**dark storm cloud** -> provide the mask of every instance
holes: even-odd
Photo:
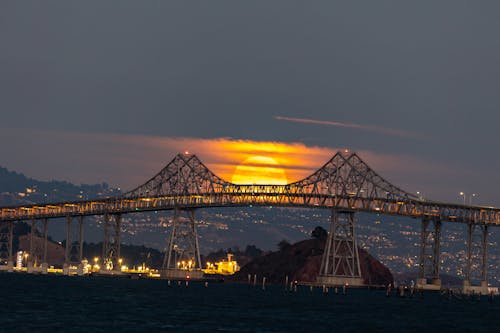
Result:
[[[299,141],[308,138],[307,144],[410,155],[467,170],[458,178],[440,179],[439,185],[453,193],[462,190],[481,193],[486,202],[495,201],[500,161],[498,153],[500,110],[500,38],[499,2],[443,1],[358,1],[354,2],[310,1],[91,1],[79,2],[57,1],[1,1],[0,6],[0,106],[3,128],[24,128],[27,140],[31,139],[29,129],[152,135],[167,137],[230,137],[254,140]],[[422,134],[426,139],[396,138],[372,131],[358,131],[352,128],[306,126],[272,119],[277,114],[291,118],[330,119],[343,123],[363,124]],[[6,165],[17,157],[1,156],[0,164]],[[26,153],[35,149],[33,145],[17,146]],[[15,140],[1,143],[16,146]]]

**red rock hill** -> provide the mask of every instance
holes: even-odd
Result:
[[[291,245],[285,246],[280,250],[255,259],[242,267],[240,271],[233,276],[232,279],[242,281],[247,281],[248,273],[252,275],[257,274],[259,280],[264,276],[271,283],[284,283],[286,275],[290,281],[296,280],[302,282],[314,282],[319,272],[326,239],[309,239]],[[359,247],[359,256],[362,276],[365,280],[365,284],[374,285],[386,285],[393,282],[393,277],[389,269],[364,250]]]

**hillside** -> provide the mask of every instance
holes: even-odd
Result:
[[[65,181],[42,181],[27,177],[24,174],[11,171],[3,167],[0,167],[0,206],[12,205],[36,202],[63,201],[69,200],[70,201],[86,199],[100,198],[118,194],[118,191],[109,187],[107,183],[89,185],[87,184],[76,185]]]
[[[294,244],[282,246],[280,250],[257,258],[247,264],[236,274],[232,278],[232,280],[243,281],[247,281],[248,274],[255,275],[261,277],[265,276],[270,283],[283,283],[287,275],[290,281],[295,280],[302,282],[314,282],[320,269],[322,255],[324,249],[325,239],[312,238],[314,239],[304,240]],[[365,284],[376,285],[385,285],[393,281],[393,277],[389,269],[364,250],[359,248],[361,272]]]

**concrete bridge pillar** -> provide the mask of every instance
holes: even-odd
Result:
[[[11,220],[9,223],[8,230],[8,253],[7,268],[8,272],[12,272],[13,270],[14,265],[13,248],[13,234],[14,224]]]
[[[43,228],[43,258],[41,268],[42,274],[47,274],[48,272],[47,252],[48,232],[48,219],[46,218],[42,220]]]
[[[439,290],[441,287],[441,280],[439,276],[440,260],[441,221],[438,217],[426,217],[422,220],[421,239],[420,258],[419,269],[420,267],[419,276],[417,280],[417,288],[431,290]]]
[[[195,279],[200,278],[204,275],[201,270],[201,261],[194,209],[186,209],[175,208],[170,233],[161,272],[162,277],[167,278],[188,278]],[[188,219],[181,219],[182,213],[186,213]]]
[[[34,238],[35,234],[36,220],[32,220],[31,222],[30,229],[29,248],[29,252],[27,262],[27,273],[32,273],[33,271],[34,262],[36,258],[35,250],[34,245]]]
[[[486,295],[488,294],[487,272],[487,246],[488,226],[474,223],[469,223],[467,226],[467,241],[466,264],[465,270],[464,291],[466,293],[474,292]],[[473,282],[479,280],[479,285],[473,285]]]
[[[63,267],[63,274],[65,275],[69,275],[70,273],[70,255],[72,239],[71,238],[71,228],[72,216],[67,215],[66,220],[66,234],[65,255],[65,261]]]
[[[331,223],[325,246],[320,271],[316,281],[320,284],[332,286],[335,285],[341,285],[362,286],[364,283],[361,273],[358,250],[356,241],[354,211],[339,211],[333,208],[331,218]]]
[[[67,216],[66,221],[66,234],[65,255],[65,261],[63,267],[63,274],[65,275],[69,275],[69,271],[70,253],[70,245],[72,241],[71,238],[71,222],[72,218],[71,216]]]

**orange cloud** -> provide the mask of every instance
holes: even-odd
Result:
[[[243,172],[244,169],[250,178],[248,171],[253,167],[254,172],[261,173],[264,178],[272,180],[268,177],[264,177],[264,173],[272,173],[281,174],[283,169],[287,182],[299,180],[309,175],[322,165],[335,153],[336,149],[331,148],[307,146],[301,143],[268,142],[245,140],[235,140],[226,138],[210,139],[186,138],[157,138],[158,141],[153,143],[179,152],[186,151],[194,153],[216,174],[227,181],[232,181],[235,171]],[[236,177],[240,183],[245,181],[240,177]]]

